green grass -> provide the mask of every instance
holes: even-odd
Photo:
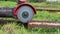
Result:
[[[5,7],[13,8],[17,5],[16,2],[6,1],[0,1],[0,8]]]
[[[37,6],[55,6],[60,7],[60,3],[56,2],[43,2],[39,3],[31,3],[32,5]]]
[[[60,3],[56,2],[50,2],[52,3],[48,2],[42,2],[40,3],[30,3],[31,5],[36,6],[55,6],[60,7]],[[10,1],[0,1],[0,7],[14,7],[18,4],[16,2]]]
[[[32,5],[37,7],[42,6],[48,6],[55,7],[57,8],[54,8],[50,9],[52,8],[47,8],[47,10],[51,10],[49,9],[54,10],[55,9],[60,10],[60,3],[56,2],[50,2],[52,3],[48,2],[42,2],[40,3],[29,3]]]
[[[4,24],[4,25],[0,27],[0,34],[59,34],[60,33],[60,29],[58,28],[38,28],[26,29],[23,25],[15,23],[11,23],[9,24]]]
[[[33,20],[37,20],[48,21],[60,21],[60,14],[56,13],[58,12],[54,12],[44,11],[38,11]]]

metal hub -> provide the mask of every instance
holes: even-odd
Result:
[[[28,12],[24,11],[22,14],[23,19],[24,18],[28,18],[29,14]]]

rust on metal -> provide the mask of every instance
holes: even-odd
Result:
[[[60,28],[60,22],[56,22],[46,21],[32,21],[28,23],[28,28],[33,28],[37,27],[48,28]]]

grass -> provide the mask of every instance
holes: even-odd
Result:
[[[31,3],[32,5],[37,6],[55,6],[60,7],[60,3],[56,2],[43,2],[39,3]]]
[[[18,24],[15,22],[13,23],[12,23],[1,25],[0,23],[0,34],[60,34],[60,28],[35,28],[27,29],[22,25],[24,24]],[[60,13],[58,12],[59,13],[53,12],[42,11],[38,11],[34,18],[32,19],[35,20],[41,20],[45,21],[43,20],[52,21],[60,21]],[[8,2],[2,1],[0,1],[0,7],[12,7],[12,8],[16,6],[16,2],[6,1]],[[48,5],[44,2],[42,3],[38,3],[34,4],[36,3],[30,3],[33,4],[33,6],[43,6]],[[4,18],[4,21],[6,19],[7,20],[11,20],[13,18]],[[55,6],[54,4],[53,6]],[[13,20],[15,20],[14,18]],[[3,3],[2,4],[2,2],[3,2]],[[50,5],[50,4],[49,3],[49,5]],[[59,4],[58,3],[58,5],[59,5]]]
[[[16,6],[16,2],[6,1],[0,1],[0,8],[5,7],[7,7],[12,8]]]
[[[0,34],[59,34],[60,33],[60,29],[58,28],[38,28],[26,29],[23,25],[19,24],[17,26],[17,23],[12,23],[8,24],[4,24],[0,29]]]
[[[60,14],[56,13],[58,12],[54,12],[44,11],[38,11],[33,20],[37,20],[48,21],[60,21]]]
[[[56,2],[50,2],[52,3],[48,2],[42,2],[40,3],[30,3],[31,5],[36,6],[55,6],[60,7],[60,3]],[[17,2],[9,1],[0,1],[0,7],[15,7],[17,4]]]

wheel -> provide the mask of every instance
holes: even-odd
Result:
[[[21,6],[18,10],[18,12],[17,16],[19,20],[20,21],[24,23],[26,23],[32,20],[33,16],[34,16],[34,12],[32,8],[30,6],[24,5],[25,6]]]

